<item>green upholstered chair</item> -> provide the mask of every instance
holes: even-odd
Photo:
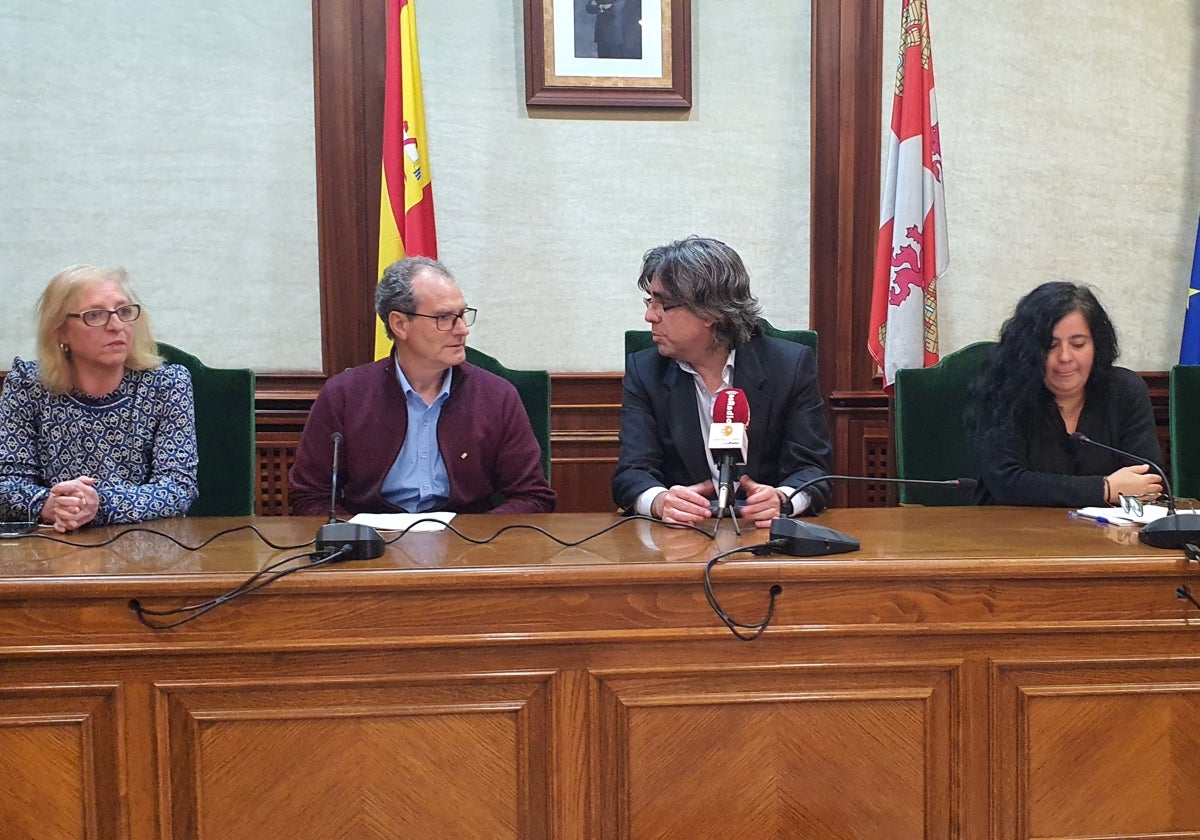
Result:
[[[189,512],[189,516],[231,516],[252,515],[255,511],[256,476],[255,421],[255,376],[253,370],[209,368],[194,356],[168,344],[158,343],[158,351],[167,363],[183,365],[190,373],[193,386],[199,462],[198,473],[199,495]]]
[[[551,413],[550,376],[547,370],[517,370],[507,368],[496,359],[468,345],[466,351],[466,361],[501,377],[514,385],[529,417],[533,432],[541,448],[542,454],[542,467],[548,481],[550,480],[551,464],[550,437],[550,417]]]
[[[968,386],[977,375],[995,344],[989,341],[972,344],[943,358],[938,365],[922,369],[902,369],[897,371],[894,385],[895,469],[897,478],[939,480],[978,476],[971,442],[963,418],[968,399]],[[899,486],[900,503],[938,506],[967,504],[970,500],[952,489]]]
[[[784,330],[776,328],[763,318],[759,319],[765,335],[792,341],[809,346],[816,354],[818,342],[817,332],[812,330]],[[625,351],[626,355],[654,346],[650,330],[630,330],[625,332]]]
[[[1172,489],[1176,496],[1191,498],[1200,498],[1200,440],[1197,436],[1200,432],[1200,365],[1177,365],[1170,371],[1169,402],[1169,419],[1172,462]]]

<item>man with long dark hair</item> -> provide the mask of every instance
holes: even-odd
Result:
[[[614,501],[626,511],[651,515],[668,522],[695,523],[709,517],[717,469],[705,442],[716,392],[732,386],[745,392],[749,404],[748,457],[738,490],[745,500],[740,515],[765,528],[776,516],[819,511],[826,505],[827,488],[818,484],[791,497],[789,489],[827,473],[831,447],[819,389],[815,353],[801,344],[763,336],[758,317],[760,304],[750,291],[749,275],[735,250],[713,239],[692,237],[649,250],[645,255],[638,286],[645,293],[646,317],[656,347],[632,354],[626,359],[621,416],[621,452],[612,483]]]

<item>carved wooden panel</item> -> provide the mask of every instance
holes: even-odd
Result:
[[[259,516],[286,516],[291,514],[289,471],[294,463],[299,441],[280,441],[273,444],[265,442],[260,439],[257,446],[258,458],[258,488],[255,513]]]
[[[169,812],[166,818],[175,836],[230,840],[354,838],[358,840],[389,840],[400,837],[439,837],[486,840],[547,838],[549,817],[549,674],[327,679],[309,682],[206,682],[158,685],[159,731],[166,733],[158,758],[165,771]]]
[[[1200,837],[1200,659],[1150,663],[1119,659],[1110,661],[1067,661],[1031,664],[1005,664],[996,667],[996,749],[1003,772],[995,775],[996,837],[1077,838]]]
[[[116,685],[43,686],[0,687],[0,838],[106,839],[127,836],[118,767],[121,757],[118,720],[119,694]]]
[[[726,838],[728,826],[738,826],[738,837],[888,838],[894,840],[952,837],[950,802],[960,768],[951,765],[951,756],[962,754],[952,708],[957,672],[952,668],[865,665],[827,668],[771,667],[596,674],[600,732],[597,739],[601,791],[600,818],[604,838]]]

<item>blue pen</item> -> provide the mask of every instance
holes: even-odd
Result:
[[[1117,524],[1102,516],[1092,516],[1081,513],[1077,511],[1069,511],[1068,516],[1072,518],[1079,518],[1092,521],[1101,524]]]

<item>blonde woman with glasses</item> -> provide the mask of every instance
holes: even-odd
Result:
[[[38,520],[64,533],[86,525],[127,523],[184,515],[197,496],[197,452],[191,380],[186,368],[161,363],[146,313],[129,288],[126,272],[120,268],[73,266],[59,272],[45,288],[37,306],[37,363],[15,359],[0,394],[0,518]]]

